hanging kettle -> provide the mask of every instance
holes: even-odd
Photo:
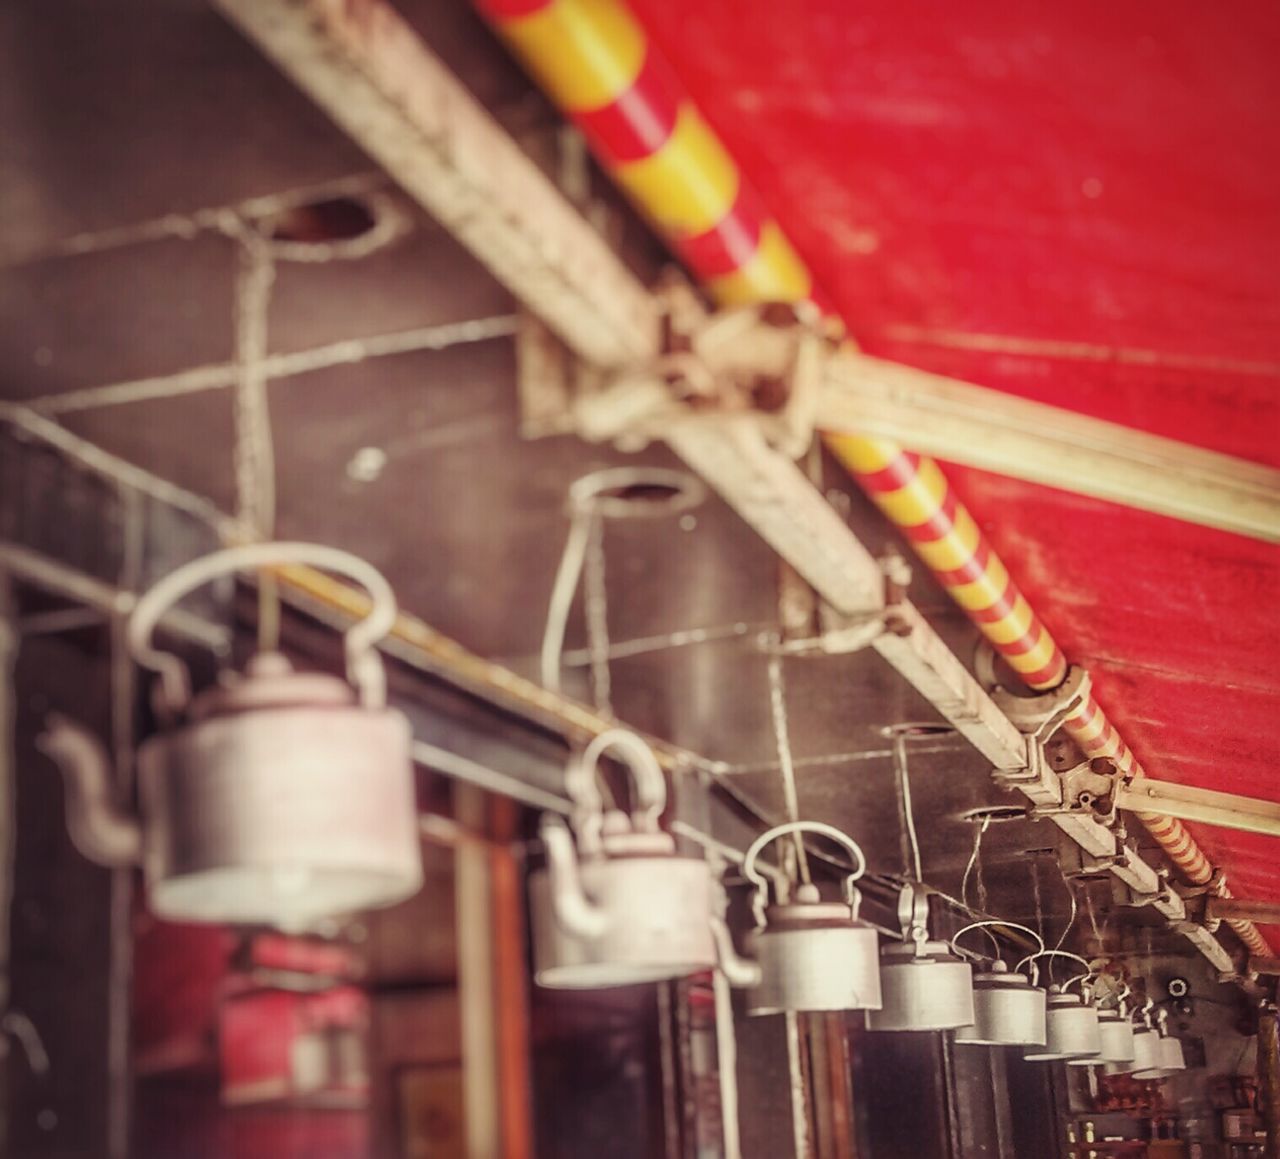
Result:
[[[1177,1038],[1168,1033],[1167,1012],[1161,1009],[1157,1017],[1158,1029],[1152,1029],[1149,1011],[1152,1004],[1149,1000],[1144,1012],[1150,1046],[1149,1056],[1150,1065],[1133,1070],[1133,1077],[1142,1080],[1164,1079],[1185,1069],[1185,1058],[1181,1043]]]
[[[666,801],[665,780],[653,752],[636,734],[614,728],[596,736],[567,774],[566,786],[573,805],[572,832],[558,816],[545,816],[540,829],[549,864],[529,876],[536,982],[547,988],[604,988],[680,977],[714,968],[717,962],[712,913],[713,885],[710,865],[703,859],[677,855],[673,838],[658,827]],[[595,777],[600,756],[614,749],[632,772],[637,798],[631,813],[605,811]]]
[[[754,1015],[791,1011],[875,1010],[881,1006],[877,932],[857,920],[861,897],[854,883],[865,873],[866,863],[860,847],[842,831],[821,822],[801,821],[779,825],[758,836],[744,856],[743,873],[757,887],[753,908],[757,926],[748,937],[748,954],[758,967],[758,979],[747,994],[747,1011]],[[803,831],[824,836],[842,845],[851,853],[856,869],[844,879],[845,902],[823,901],[813,884],[800,884],[788,900],[768,904],[768,882],[756,864],[762,849],[779,837]]]
[[[1092,974],[1088,963],[1078,955],[1057,949],[1042,951],[1023,960],[1019,965],[1041,958],[1064,958],[1077,962],[1086,970],[1062,985],[1050,987],[1047,1005],[1045,1046],[1024,1051],[1024,1058],[1029,1061],[1063,1061],[1080,1060],[1099,1061],[1102,1046],[1097,1007],[1093,1004],[1092,995],[1086,984]],[[1070,986],[1080,984],[1080,993],[1071,993]]]
[[[885,946],[881,953],[882,1004],[880,1009],[867,1012],[867,1027],[871,1030],[895,1030],[926,1031],[952,1029],[972,1025],[975,1017],[972,972],[969,963],[952,953],[946,942],[930,941],[928,935],[928,897],[920,886],[914,883],[905,885],[899,895],[898,913],[903,933],[902,941]]]
[[[970,1025],[957,1028],[955,1035],[956,1043],[995,1046],[1007,1045],[1040,1046],[1046,1042],[1046,992],[1017,970],[1011,971],[1005,962],[995,959],[987,969],[973,974],[974,1021]],[[1033,931],[1016,923],[992,920],[975,922],[961,929],[951,940],[953,948],[963,935],[972,930],[995,927],[1011,928],[1027,933],[1039,943],[1039,936]]]
[[[1050,989],[1047,1007],[1047,1030],[1045,1047],[1025,1051],[1024,1058],[1029,1061],[1064,1061],[1081,1060],[1098,1061],[1101,1053],[1101,1037],[1097,1010],[1085,994],[1072,993],[1055,986]]]
[[[1109,1073],[1122,1073],[1134,1062],[1135,1050],[1132,1024],[1124,1005],[1124,999],[1130,989],[1125,985],[1118,995],[1117,1007],[1109,1009],[1099,1008],[1098,1018],[1101,1047],[1098,1057],[1070,1060],[1070,1065],[1105,1064]]]
[[[373,645],[390,630],[396,615],[395,598],[383,577],[367,563],[335,549],[301,543],[274,543],[226,549],[179,568],[138,600],[128,626],[128,644],[135,661],[161,674],[157,709],[166,727],[141,745],[137,757],[140,815],[133,818],[114,803],[106,758],[92,734],[63,719],[53,720],[41,744],[63,769],[68,785],[68,825],[77,844],[89,857],[113,864],[142,862],[151,910],[163,917],[183,921],[258,924],[301,930],[323,918],[398,902],[421,886],[420,840],[406,718],[385,706],[385,673]],[[163,613],[196,587],[236,570],[304,562],[349,576],[370,590],[373,609],[344,636],[349,683],[324,674],[296,672],[278,652],[256,654],[242,674],[191,698],[187,668],[177,656],[154,649],[151,636]]]
[[[1131,1062],[1124,1064],[1119,1064],[1121,1069],[1108,1068],[1109,1073],[1131,1073],[1136,1078],[1140,1077],[1144,1079],[1163,1077],[1156,1073],[1161,1067],[1162,1061],[1159,1035],[1152,1025],[1149,1012],[1154,1004],[1149,998],[1146,1005],[1140,1009],[1134,1011],[1133,1018],[1137,1020],[1133,1030],[1134,1056]]]

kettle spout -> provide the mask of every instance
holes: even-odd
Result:
[[[762,976],[761,967],[756,961],[740,956],[736,950],[727,925],[723,918],[713,917],[711,921],[712,934],[716,945],[718,961],[717,966],[734,988],[751,988],[760,984]]]
[[[607,915],[586,896],[578,869],[577,855],[572,838],[566,826],[559,818],[545,817],[540,828],[540,835],[547,851],[551,900],[557,922],[568,933],[574,936],[589,939],[598,938],[604,934],[609,924]]]
[[[58,715],[50,715],[46,730],[37,740],[37,747],[58,766],[64,778],[67,828],[74,846],[87,859],[106,866],[119,867],[138,863],[141,858],[141,828],[137,819],[116,802],[106,753],[100,741],[84,726]]]

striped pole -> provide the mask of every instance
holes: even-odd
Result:
[[[635,204],[721,304],[808,300],[813,290],[808,270],[707,122],[686,95],[630,10],[618,0],[478,0],[478,6],[547,94],[581,128],[598,158]]]
[[[476,0],[477,6],[548,95],[581,128],[600,162],[720,304],[811,300],[815,293],[810,273],[716,135],[685,92],[623,0]],[[934,460],[907,452],[889,441],[828,433],[826,444],[892,522],[902,529],[921,558],[1015,672],[1033,689],[1049,690],[1061,683],[1068,671],[1066,658],[1021,592]],[[1126,775],[1141,776],[1143,769],[1091,694],[1063,725],[1088,756],[1111,759]],[[1196,885],[1211,880],[1212,866],[1181,820],[1139,812],[1139,818],[1172,861]],[[1228,923],[1254,954],[1270,955],[1270,948],[1251,922]]]

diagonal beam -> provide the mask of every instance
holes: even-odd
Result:
[[[1268,541],[1280,541],[1280,470],[983,387],[850,351],[843,351],[829,360],[816,421],[823,429],[891,440],[948,461]]]
[[[1116,804],[1120,808],[1138,812],[1147,812],[1242,831],[1280,837],[1280,803],[1142,777],[1116,790]]]
[[[388,3],[341,0],[215,0],[215,5],[382,166],[393,179],[467,246],[487,268],[569,345],[588,361],[607,366],[644,358],[656,351],[660,326],[653,301],[610,248]]]

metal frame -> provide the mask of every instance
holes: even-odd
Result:
[[[594,364],[646,363],[657,351],[661,308],[570,204],[383,0],[348,5],[339,0],[217,0],[219,7],[242,28],[367,151],[581,357]],[[667,439],[836,610],[848,614],[885,612],[882,570],[791,461],[748,425],[690,422],[672,427]],[[1028,758],[1018,732],[912,606],[898,599],[892,627],[871,643],[998,767],[1024,768]],[[425,667],[466,689],[483,688],[492,698],[573,735],[598,733],[602,723],[592,711],[479,659],[418,621],[402,617],[397,638]],[[1080,816],[1053,816],[1053,823],[1139,893],[1159,894],[1158,874],[1095,821]],[[359,614],[360,595],[308,569],[284,569],[278,578],[285,592],[343,615]],[[1231,969],[1230,956],[1206,930],[1181,928],[1221,970]],[[1039,779],[1018,787],[1038,803],[1053,806],[1056,788]],[[1155,904],[1173,922],[1186,918],[1181,899],[1169,894]],[[667,767],[685,767],[685,755],[665,748]],[[65,443],[64,430],[51,422],[43,438]],[[155,479],[129,465],[131,478],[155,487]]]
[[[1280,541],[1280,470],[1008,394],[851,351],[843,351],[827,363],[818,410],[818,426],[827,431],[857,431],[859,435],[889,439],[948,461],[1272,542]]]

